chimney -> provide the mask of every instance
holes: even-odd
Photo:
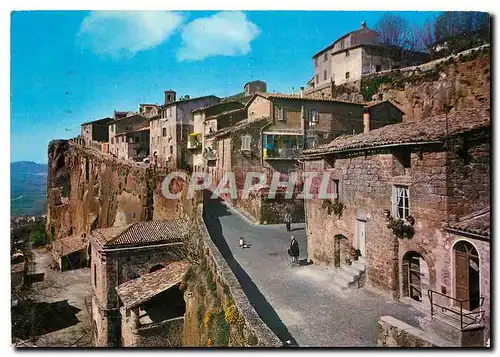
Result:
[[[165,104],[168,104],[176,101],[176,92],[173,90],[168,90],[164,92],[165,94]]]
[[[364,133],[366,133],[370,131],[370,113],[368,108],[365,108],[363,115],[363,121],[364,129]]]
[[[304,96],[304,87],[302,87],[304,86],[300,87],[300,97],[303,98]]]
[[[366,21],[363,21],[361,25],[361,29],[364,30],[368,29],[367,28]]]

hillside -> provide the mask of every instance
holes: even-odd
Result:
[[[45,213],[46,203],[46,192],[47,168],[47,164],[38,164],[33,162],[23,161],[11,163],[11,216],[28,215],[37,215]]]

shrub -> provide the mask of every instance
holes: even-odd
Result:
[[[401,219],[391,219],[387,227],[391,229],[392,229],[393,233],[399,238],[412,238],[415,232],[413,227],[410,223],[405,221]]]
[[[250,333],[245,340],[246,344],[250,346],[255,346],[258,342],[258,340],[256,336]]]
[[[225,318],[228,324],[231,325],[236,325],[243,324],[243,319],[239,313],[237,309],[234,305],[230,305],[225,311]]]
[[[213,322],[214,316],[216,315],[216,311],[214,309],[211,309],[207,310],[204,316],[203,321],[204,327],[208,329],[212,324]]]

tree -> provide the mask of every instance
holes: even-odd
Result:
[[[451,38],[463,35],[470,35],[477,32],[481,32],[483,36],[485,35],[489,37],[489,17],[488,13],[475,12],[447,11],[438,16],[435,25],[435,30],[436,42],[441,42]]]
[[[384,44],[403,47],[408,45],[408,40],[409,26],[407,22],[404,18],[399,15],[390,12],[386,12],[378,22],[376,23],[375,28],[379,35],[379,41]]]

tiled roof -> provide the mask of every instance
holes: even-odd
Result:
[[[267,99],[271,99],[275,98],[276,99],[299,100],[311,101],[320,102],[328,102],[337,103],[350,104],[362,106],[364,105],[362,103],[358,103],[347,101],[337,99],[325,98],[321,99],[319,98],[305,97],[307,96],[301,97],[300,95],[290,94],[274,93],[260,92],[256,92],[254,96],[257,95],[263,97]]]
[[[366,108],[372,108],[384,103],[388,103],[393,106],[402,113],[404,114],[404,112],[396,105],[391,101],[389,100],[380,100],[378,101],[372,101],[363,103],[365,109]]]
[[[459,110],[446,116],[445,114],[419,121],[399,123],[387,126],[364,133],[356,135],[347,135],[341,136],[326,144],[304,151],[304,157],[312,156],[350,150],[373,148],[393,144],[406,144],[428,142],[439,142],[448,137],[464,132],[470,131],[491,125],[489,108],[475,107]]]
[[[161,108],[166,108],[172,105],[175,105],[185,103],[190,101],[203,100],[201,99],[213,98],[220,99],[220,98],[214,95],[205,95],[207,96],[196,97],[187,99],[183,99],[172,102],[165,104],[162,105]]]
[[[59,257],[63,257],[64,256],[82,249],[86,249],[88,244],[88,240],[85,234],[79,235],[74,235],[66,237],[62,239],[57,240],[52,243],[52,249],[55,254]]]
[[[241,108],[235,109],[222,112],[205,118],[205,120],[209,120],[216,119],[222,116],[230,114],[234,114],[235,113],[244,111],[246,109],[243,107]]]
[[[472,233],[480,235],[489,238],[490,236],[490,226],[491,222],[490,215],[490,209],[489,207],[479,211],[475,212],[470,215],[462,217],[457,223],[453,223],[449,225],[449,228],[467,233]]]
[[[174,220],[162,220],[144,221],[120,227],[114,227],[98,229],[92,232],[92,236],[98,240],[103,246],[140,245],[145,245],[153,243],[170,243],[181,242],[187,237],[189,228],[188,222],[183,219],[176,219]]]
[[[132,308],[152,298],[162,292],[174,286],[180,282],[189,269],[189,263],[184,261],[176,261],[170,263],[163,268],[154,272],[142,275],[136,279],[128,281],[116,287],[117,292],[126,309]]]

